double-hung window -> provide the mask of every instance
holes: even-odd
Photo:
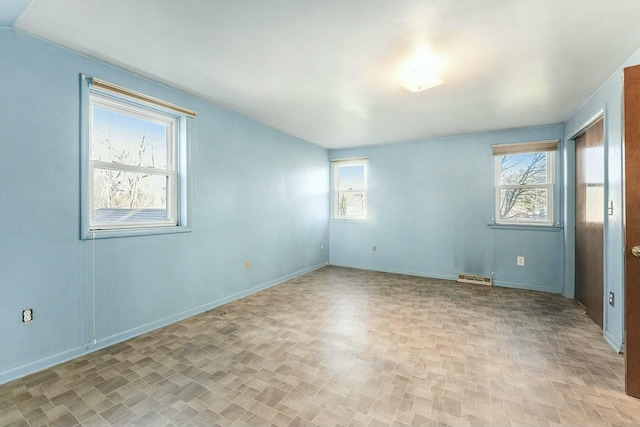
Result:
[[[364,158],[332,160],[333,192],[333,219],[366,219],[367,211],[367,179],[368,159]]]
[[[495,222],[501,224],[546,225],[553,225],[554,217],[554,160],[559,140],[548,140],[519,143],[495,145],[492,147],[495,160]]]
[[[123,234],[150,234],[149,230],[169,232],[186,224],[185,210],[187,117],[193,117],[195,113],[156,99],[92,78],[84,77],[87,81],[86,98],[87,111],[83,111],[86,122],[83,146],[83,161],[85,165],[83,176],[83,233],[85,238],[99,232],[128,231]]]

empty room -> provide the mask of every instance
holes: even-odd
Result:
[[[640,163],[640,4],[635,0],[494,1],[450,0],[210,0],[2,0],[0,10],[0,426],[640,426]]]

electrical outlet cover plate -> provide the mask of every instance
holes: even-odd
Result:
[[[27,308],[22,311],[22,322],[25,323],[31,323],[33,319],[33,311],[31,308]]]
[[[609,294],[609,304],[612,306],[614,306],[614,293],[610,291]]]

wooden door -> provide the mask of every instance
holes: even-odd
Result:
[[[640,244],[640,66],[624,68],[624,121],[625,193],[625,296],[624,300],[625,356],[626,373],[625,377],[626,393],[640,398],[640,258],[633,255],[632,248]]]
[[[585,308],[588,315],[601,327],[603,326],[603,290],[604,274],[603,268],[604,260],[603,256],[604,236],[604,211],[605,207],[604,192],[604,134],[603,119],[599,118],[596,122],[589,126],[583,134],[576,139],[576,227],[575,268],[576,272],[575,281],[575,297]]]

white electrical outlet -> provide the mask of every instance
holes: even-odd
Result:
[[[31,308],[27,308],[22,311],[22,322],[25,323],[31,323],[33,320],[33,309]]]
[[[525,257],[523,256],[517,256],[517,265],[520,266],[524,266],[525,264]]]

